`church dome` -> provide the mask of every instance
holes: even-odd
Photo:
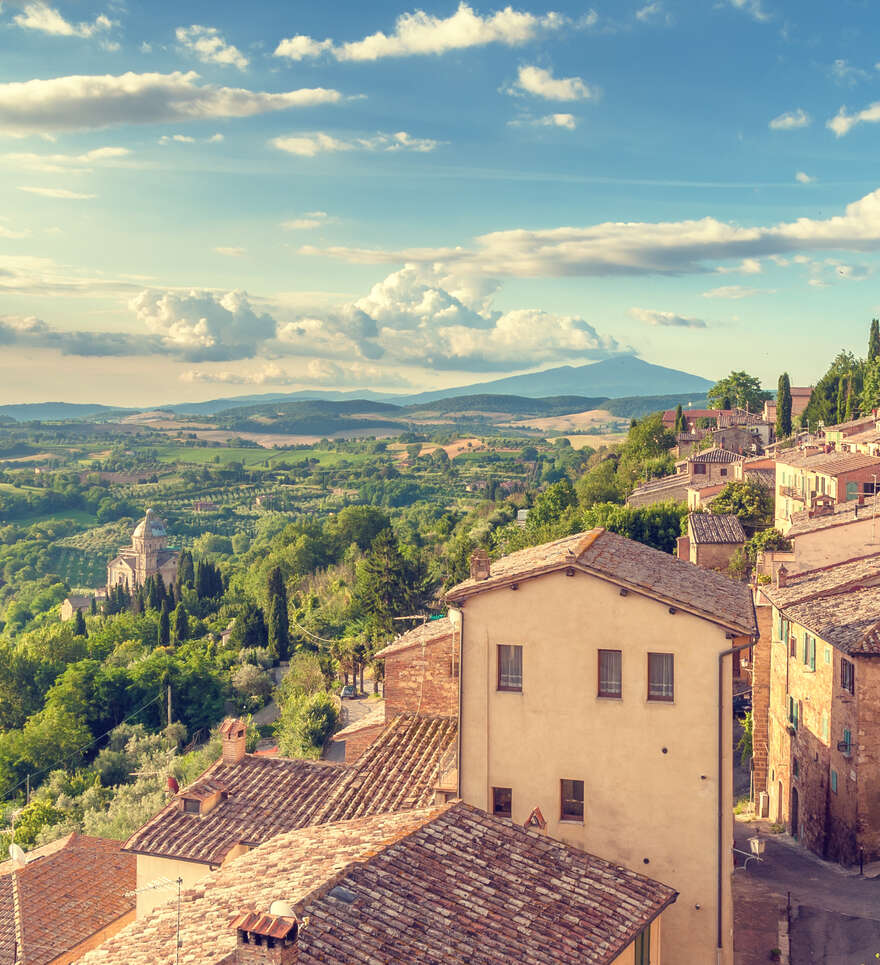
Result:
[[[152,508],[148,508],[145,517],[136,527],[133,533],[133,538],[159,538],[167,536],[165,525],[163,520],[153,512]]]

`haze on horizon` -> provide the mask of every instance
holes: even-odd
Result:
[[[866,324],[880,309],[871,289],[880,247],[880,180],[875,169],[880,116],[880,66],[873,51],[879,13],[854,2],[836,9],[784,0],[650,0],[627,4],[342,3],[291,10],[276,2],[202,6],[110,0],[5,0],[0,15],[0,403],[54,400],[140,405],[309,388],[414,391],[481,382],[516,373],[634,353],[648,361],[715,379],[732,368],[749,370],[771,386],[783,368],[797,385],[814,381],[842,346],[863,355]]]

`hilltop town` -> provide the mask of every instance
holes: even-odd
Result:
[[[743,963],[786,960],[807,926],[810,942],[840,942],[844,921],[860,920],[858,953],[880,934],[869,907],[871,878],[880,864],[880,731],[880,531],[880,343],[874,322],[866,360],[842,353],[816,385],[792,385],[787,372],[771,393],[745,372],[732,372],[702,398],[639,413],[627,427],[555,436],[533,425],[462,436],[449,428],[263,448],[213,440],[167,440],[177,429],[143,420],[18,423],[3,427],[0,673],[0,780],[4,804],[0,962],[166,963],[447,962]]]

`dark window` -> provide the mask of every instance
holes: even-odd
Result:
[[[799,709],[799,702],[794,698],[790,696],[789,699],[789,723],[796,731],[798,727]]]
[[[189,813],[200,813],[200,802],[197,800],[185,798],[184,801],[184,812]]]
[[[637,936],[634,945],[634,961],[635,965],[651,965],[650,956],[650,924]]]
[[[622,697],[622,680],[621,676],[622,662],[622,653],[618,650],[598,650],[599,662],[598,666],[599,674],[598,696],[618,698]]]
[[[836,794],[838,791],[838,774],[836,770],[832,769],[830,775],[830,779],[831,791]]]
[[[562,779],[561,784],[561,820],[583,821],[584,809],[584,782],[579,780],[570,780]]]
[[[492,791],[493,805],[493,814],[499,816],[510,817],[512,813],[512,788],[493,787]]]
[[[670,701],[674,700],[674,658],[673,654],[655,653],[648,653],[648,700]]]
[[[727,476],[727,472],[728,472],[726,468],[721,468],[720,471],[720,475],[723,477]]]
[[[792,758],[792,772],[794,778],[799,778],[799,764],[798,759],[796,756]]]
[[[842,746],[840,749],[846,756],[850,756],[852,749],[852,737],[850,729],[844,729],[843,734],[843,741],[841,742]]]
[[[502,691],[509,691],[522,692],[522,647],[513,645],[499,645],[497,649],[498,653],[498,675],[497,690]]]
[[[790,648],[789,652],[791,657],[796,657],[797,653],[797,640],[796,635],[792,633],[790,637]]]
[[[854,664],[844,658],[841,658],[841,687],[846,690],[851,694],[854,694]]]
[[[693,474],[706,474],[706,465],[702,463],[697,463],[693,464]]]

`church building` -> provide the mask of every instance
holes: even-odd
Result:
[[[146,516],[136,527],[132,535],[132,545],[121,550],[118,556],[109,563],[107,586],[109,591],[121,583],[131,589],[144,584],[149,577],[160,574],[166,586],[176,580],[179,555],[178,551],[167,548],[167,533],[164,521],[151,510],[147,509]]]

